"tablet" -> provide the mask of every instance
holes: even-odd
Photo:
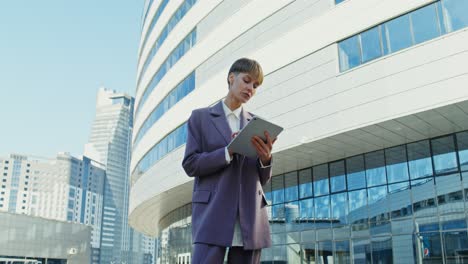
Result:
[[[254,136],[258,136],[266,142],[266,138],[264,134],[264,130],[268,132],[272,140],[273,140],[282,132],[283,128],[277,125],[263,119],[259,117],[255,116],[250,121],[229,144],[227,148],[234,153],[237,153],[249,157],[254,158],[258,157],[255,148],[250,139]]]

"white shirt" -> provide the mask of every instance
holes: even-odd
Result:
[[[242,106],[232,111],[223,101],[223,109],[226,116],[227,121],[231,130],[232,134],[239,132],[240,128],[240,115],[242,111]],[[234,229],[234,233],[233,237],[232,246],[243,246],[243,240],[240,225],[239,215],[237,215]],[[227,164],[231,164],[230,163],[232,159],[229,154],[227,147],[225,149],[225,156]],[[267,168],[271,166],[271,164],[265,167],[259,158],[261,168]]]
[[[231,135],[234,133],[238,132],[240,128],[240,115],[242,110],[242,106],[238,108],[233,111],[231,111],[229,107],[226,106],[225,102],[222,103],[225,115],[232,133]],[[234,230],[234,234],[232,244],[232,246],[243,246],[243,241],[240,226],[239,217],[237,214],[236,219],[236,221]],[[229,164],[232,160],[226,146],[225,151],[226,162]]]

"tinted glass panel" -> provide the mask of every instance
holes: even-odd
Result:
[[[339,161],[330,164],[330,181],[331,191],[332,193],[346,190],[346,185],[345,170],[344,161]]]
[[[361,63],[360,60],[360,53],[358,36],[354,36],[352,37],[341,42],[340,42],[338,46],[339,50],[340,66],[340,70],[343,71],[350,69],[357,66]]]
[[[284,198],[284,176],[282,175],[278,176],[271,177],[273,178],[271,180],[272,184],[272,198],[273,204],[276,204],[283,203],[285,199]]]
[[[461,132],[456,135],[458,150],[459,159],[460,167],[461,170],[468,170],[468,132]]]
[[[410,29],[409,15],[405,15],[390,21],[385,24],[385,31],[388,43],[389,52],[392,53],[408,47],[412,45],[412,38],[411,34]]]
[[[375,152],[365,154],[366,176],[367,182],[367,186],[370,187],[380,185],[386,183],[386,176],[384,156],[384,151],[377,151]]]
[[[379,57],[382,56],[382,53],[380,37],[380,26],[371,29],[360,34],[361,39],[362,51],[362,62],[364,63]]]
[[[339,223],[343,224],[347,222],[348,206],[347,193],[341,193],[337,194],[331,195],[331,199],[332,217],[333,220],[338,220],[338,224]]]
[[[439,138],[431,140],[431,144],[433,153],[434,164],[435,172],[438,174],[452,172],[458,170],[457,165],[457,159],[455,150],[454,139],[452,135],[447,137]]]
[[[448,32],[454,31],[462,28],[468,26],[468,16],[465,14],[468,14],[468,1],[458,0],[443,0],[442,3],[443,10],[445,22],[446,24],[446,28]]]
[[[365,188],[366,186],[366,180],[364,164],[364,159],[362,155],[357,156],[346,159],[347,176],[347,180],[348,190],[352,190],[356,189]]]
[[[440,36],[440,30],[439,21],[437,17],[436,4],[433,4],[428,6],[421,9],[415,11],[410,14],[411,18],[414,38],[416,44],[432,39],[436,37]]]
[[[318,219],[329,219],[330,217],[330,197],[328,196],[321,196],[323,197],[315,198],[315,218]]]
[[[313,195],[312,186],[312,178],[311,169],[307,169],[299,171],[299,197],[301,198],[310,197]]]
[[[298,200],[298,183],[297,172],[295,171],[290,173],[285,174],[285,201],[293,201]]]
[[[416,142],[407,145],[408,159],[410,175],[411,179],[415,179],[420,178],[431,176],[433,175],[431,155],[430,154],[430,150],[429,141],[425,140],[425,141]]]
[[[388,182],[391,183],[397,182],[404,181],[409,179],[409,175],[408,168],[406,153],[406,146],[399,146],[391,148],[385,150],[386,167],[387,173]]]
[[[322,195],[328,194],[329,193],[329,189],[328,168],[328,164],[324,164],[317,166],[313,167],[313,183],[314,193],[316,197]]]

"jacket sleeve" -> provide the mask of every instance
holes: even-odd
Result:
[[[228,166],[225,156],[225,146],[210,152],[203,152],[202,145],[202,141],[203,133],[200,120],[200,112],[196,111],[193,111],[188,121],[188,129],[185,153],[182,165],[186,173],[190,177],[201,177],[212,174]]]
[[[272,166],[267,166],[269,167],[262,168],[259,161],[258,160],[257,165],[258,171],[261,185],[263,186],[264,185],[271,179],[272,175]],[[273,159],[273,158],[272,158],[271,163],[272,165]]]

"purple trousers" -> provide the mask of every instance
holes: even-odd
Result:
[[[193,244],[192,264],[222,264],[224,260],[226,249],[226,247],[219,246],[199,243]],[[244,250],[243,247],[230,247],[228,251],[228,264],[259,264],[261,255],[261,249],[255,250]]]

